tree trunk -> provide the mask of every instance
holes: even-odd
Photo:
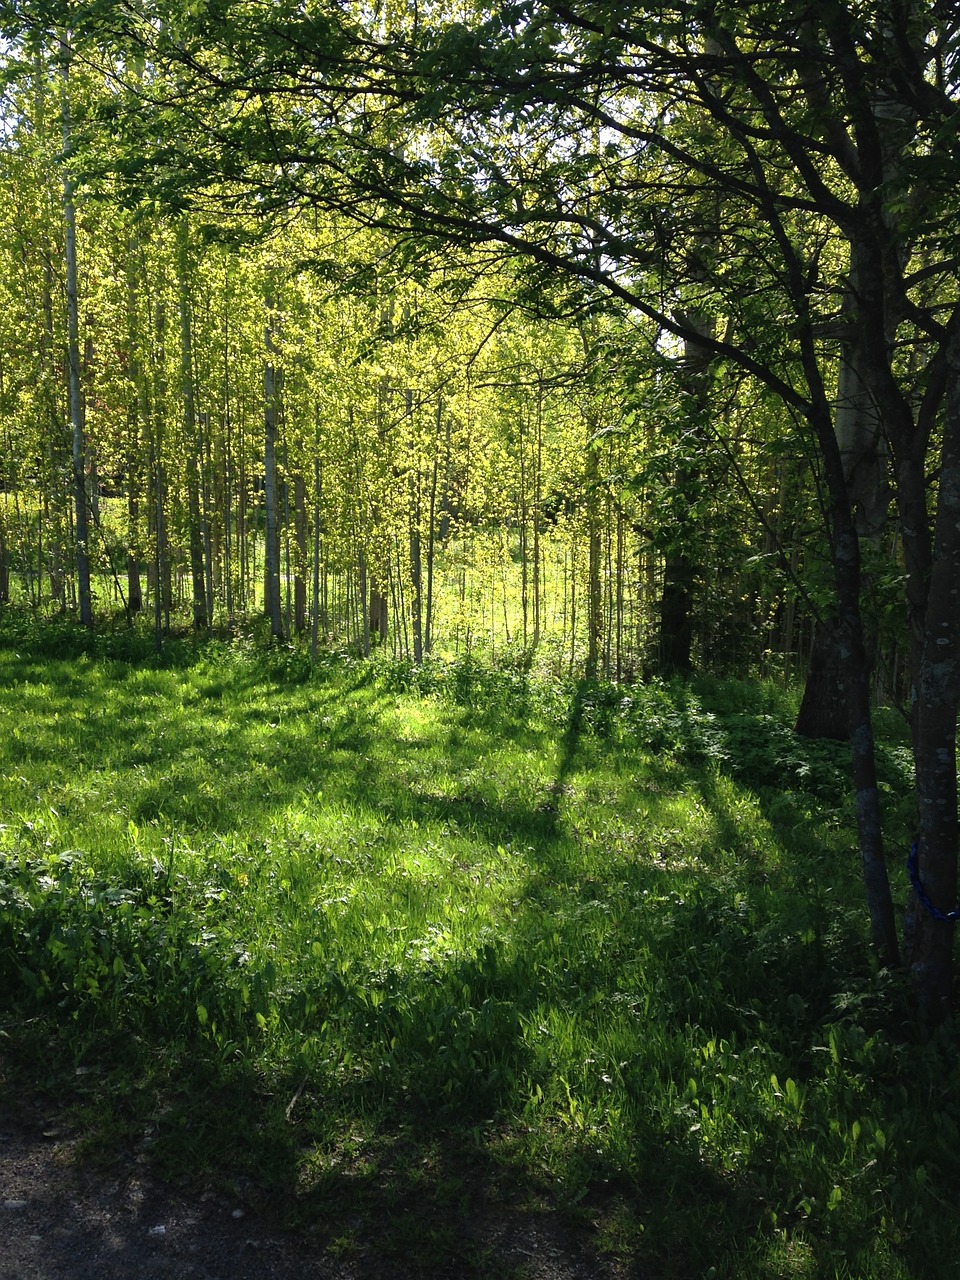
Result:
[[[439,477],[439,460],[440,438],[443,422],[443,401],[439,398],[437,407],[436,428],[432,466],[428,518],[428,529],[424,650],[428,655],[431,651],[433,638],[434,580],[436,540],[436,519]]]
[[[85,473],[86,451],[83,424],[83,409],[81,391],[75,203],[75,182],[69,170],[65,168],[62,192],[62,207],[65,231],[68,396],[72,438],[73,481],[75,505],[75,532],[79,621],[86,626],[92,625],[93,620],[89,554],[89,509]],[[60,39],[61,79],[61,118],[63,153],[68,158],[72,148],[69,85],[71,54],[68,36],[62,35]]]
[[[407,417],[411,425],[411,446],[414,451],[416,465],[408,473],[408,540],[411,598],[411,625],[413,640],[413,662],[418,665],[423,661],[423,566],[421,529],[422,517],[422,479],[419,456],[414,440],[413,416],[415,411],[413,390],[407,389],[405,395]]]
[[[285,441],[283,452],[283,472],[284,478],[281,486],[283,515],[283,537],[282,541],[283,563],[284,627],[286,636],[291,636],[293,627],[291,588],[291,536],[289,462],[288,448]]]
[[[889,966],[899,963],[899,947],[884,849],[871,715],[870,674],[861,611],[861,576],[860,543],[831,412],[825,398],[818,397],[820,411],[811,416],[811,424],[816,431],[823,464],[823,473],[829,497],[828,521],[837,596],[836,623],[839,633],[840,681],[847,707],[847,723],[852,759],[859,850],[874,948],[882,963]],[[811,385],[817,385],[811,373]]]
[[[192,344],[192,318],[189,291],[189,234],[185,221],[181,220],[178,229],[178,298],[181,336],[181,386],[186,454],[186,473],[188,504],[189,546],[191,572],[193,626],[196,631],[206,630],[208,623],[200,485],[201,450],[199,445],[194,382]]]
[[[836,616],[815,625],[814,636],[807,677],[795,727],[796,734],[812,739],[821,738],[847,742],[849,736],[848,708],[842,682],[842,657],[840,649],[840,629]]]
[[[388,634],[388,598],[381,590],[377,580],[371,575],[369,583],[369,608],[368,623],[371,640],[375,639],[377,644],[381,646],[386,642]]]
[[[519,477],[519,490],[517,508],[521,586],[522,642],[525,651],[528,643],[529,593],[529,575],[527,533],[528,511],[527,478],[527,464],[525,442],[524,414],[522,404],[517,411]]]
[[[133,488],[134,478],[128,473],[128,537],[127,564],[126,568],[128,608],[131,614],[142,612],[143,604],[139,557],[136,546],[139,535],[139,504],[137,495]]]
[[[168,409],[167,396],[168,390],[165,373],[166,309],[162,300],[157,304],[155,324],[155,358],[156,380],[153,410],[155,443],[152,454],[155,505],[154,512],[156,545],[157,607],[162,613],[164,630],[169,632],[173,599],[172,578],[172,559],[168,534],[166,468],[164,464],[165,417]]]
[[[659,673],[666,676],[689,674],[693,667],[692,652],[697,588],[702,570],[693,548],[700,538],[699,517],[694,508],[701,481],[700,455],[706,439],[702,419],[708,411],[711,356],[708,349],[691,340],[686,340],[679,375],[680,384],[688,409],[682,427],[679,458],[673,480],[679,502],[687,504],[672,532],[665,557],[662,595],[659,612],[659,635],[656,647]],[[703,337],[712,337],[715,329],[715,319],[701,312],[693,312],[684,318]],[[692,270],[695,279],[700,270],[694,252]]]
[[[838,590],[837,623],[840,633],[840,680],[847,707],[848,734],[851,746],[858,842],[874,947],[882,963],[891,967],[899,962],[899,949],[884,848],[871,713],[871,685],[860,607],[860,568],[859,541],[851,512],[841,499],[843,491],[842,474],[830,478],[832,492],[831,515],[834,545],[834,561]],[[840,471],[839,458],[827,459],[827,468]]]
[[[371,651],[371,620],[366,608],[368,581],[366,558],[362,546],[358,555],[358,571],[360,603],[362,644],[362,653],[364,658],[369,658]]]
[[[140,524],[140,503],[143,487],[143,459],[141,455],[141,433],[149,421],[149,398],[138,348],[137,301],[138,280],[135,268],[137,258],[135,242],[131,236],[126,247],[125,273],[126,285],[126,322],[127,368],[131,401],[128,413],[128,436],[126,444],[127,508],[127,590],[128,606],[131,614],[140,612],[143,607],[140,564],[142,546]]]
[[[657,668],[660,675],[688,675],[692,670],[692,644],[694,624],[693,610],[697,577],[697,565],[679,549],[666,554],[663,584],[659,610],[659,636],[657,648]]]
[[[919,827],[917,871],[924,898],[915,892],[907,922],[906,951],[921,1013],[932,1022],[941,1022],[952,1010],[954,921],[945,918],[957,909],[958,877],[958,832],[956,734],[960,697],[960,334],[954,334],[951,345],[934,539],[919,675],[914,704],[914,748]]]
[[[860,538],[879,545],[886,525],[889,503],[886,448],[876,401],[870,389],[870,356],[860,326],[853,325],[853,318],[864,293],[862,282],[871,269],[861,245],[851,246],[849,283],[845,300],[845,311],[851,331],[844,344],[839,368],[835,428],[845,479]],[[837,686],[842,665],[840,652],[841,628],[828,618],[815,626],[807,681],[795,729],[802,737],[844,740],[848,736],[843,693]],[[867,639],[867,660],[872,669],[874,641]]]
[[[322,470],[320,457],[316,456],[314,466],[314,480],[315,492],[314,496],[313,551],[312,607],[311,620],[311,659],[315,662],[317,657],[320,625],[321,570],[320,566],[321,552],[321,516]]]
[[[65,565],[71,560],[64,528],[69,522],[68,508],[73,496],[71,492],[64,493],[58,479],[62,470],[69,470],[68,460],[71,450],[69,435],[65,435],[57,388],[60,382],[61,361],[58,357],[55,334],[53,297],[55,288],[53,261],[55,252],[51,249],[44,253],[41,303],[43,322],[40,333],[41,377],[41,398],[44,416],[49,424],[49,457],[50,473],[53,478],[52,511],[54,528],[52,540],[48,537],[50,560],[50,601],[57,603],[61,614],[67,610]],[[37,92],[36,119],[37,137],[46,137],[45,110],[45,89],[47,78],[42,55],[38,50],[35,65]]]
[[[200,505],[205,608],[208,627],[212,627],[215,607],[215,571],[219,565],[219,548],[215,543],[210,477],[213,473],[213,462],[211,457],[209,424],[207,414],[198,414],[198,456],[200,464]]]
[[[0,514],[0,604],[8,604],[10,599],[9,582],[9,562],[4,518]]]
[[[423,570],[420,525],[421,512],[420,507],[420,476],[418,472],[415,478],[411,473],[409,481],[411,492],[410,496],[411,504],[409,516],[409,550],[412,598],[411,603],[411,620],[413,640],[413,661],[418,665],[423,661]]]
[[[601,537],[601,524],[599,508],[599,466],[595,443],[591,438],[587,443],[587,453],[585,474],[588,534],[587,637],[587,649],[585,675],[588,680],[595,680],[599,672],[599,653],[602,634]]]
[[[295,545],[296,562],[294,568],[294,627],[298,636],[302,636],[306,630],[307,602],[308,525],[306,503],[306,486],[303,474],[298,470],[293,480]]]
[[[266,357],[264,367],[264,495],[266,513],[265,577],[266,611],[270,621],[272,637],[277,640],[284,640],[281,596],[277,464],[276,456],[278,417],[277,375],[274,361],[276,351],[272,296],[265,299],[267,316],[265,331]]]
[[[223,365],[222,380],[223,392],[222,415],[222,434],[225,466],[223,515],[224,523],[223,554],[223,573],[228,627],[232,633],[235,623],[235,564],[234,551],[235,541],[242,544],[242,531],[234,526],[234,492],[235,488],[231,385],[230,378],[229,308],[226,304],[226,287],[224,291],[225,302],[223,316]]]
[[[541,560],[540,527],[542,496],[543,395],[543,374],[538,370],[535,428],[534,477],[532,525],[533,614],[533,649],[539,646],[541,634]]]

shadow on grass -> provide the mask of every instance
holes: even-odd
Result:
[[[766,1114],[745,1085],[734,1118],[753,1125],[751,1166],[738,1172],[699,1145],[712,1103],[688,1091],[708,1042],[732,1044],[729,1077],[754,1047],[802,1085],[815,1076],[823,1021],[856,950],[856,934],[821,891],[828,860],[812,861],[809,840],[781,840],[776,861],[748,848],[722,862],[694,856],[683,830],[656,846],[635,821],[621,845],[573,796],[602,751],[587,730],[589,690],[576,689],[560,735],[523,722],[492,723],[463,706],[423,731],[428,746],[451,724],[463,737],[447,747],[446,773],[474,778],[454,795],[420,792],[414,764],[425,747],[384,735],[385,698],[362,672],[266,693],[261,677],[230,669],[194,674],[186,684],[118,669],[60,672],[23,666],[19,683],[37,685],[14,713],[32,716],[23,756],[45,766],[158,770],[131,786],[129,804],[138,821],[172,821],[202,832],[254,831],[288,803],[321,788],[325,801],[425,828],[474,833],[492,848],[510,841],[523,865],[518,890],[484,945],[402,970],[371,957],[351,970],[310,971],[291,991],[266,982],[262,1007],[237,1003],[235,970],[204,971],[205,953],[187,957],[197,968],[157,969],[152,996],[131,987],[124,1034],[108,1035],[110,954],[97,998],[80,991],[85,1017],[64,1001],[75,1065],[99,1058],[113,1095],[127,1098],[131,1135],[147,1120],[158,1130],[147,1155],[172,1174],[246,1179],[251,1201],[363,1260],[370,1237],[399,1274],[522,1275],[521,1239],[590,1252],[589,1233],[635,1232],[616,1248],[636,1275],[691,1277],[718,1263],[732,1275],[742,1241],[776,1242],[770,1200],[792,1229],[803,1220],[802,1187],[792,1192],[781,1115]],[[742,817],[715,767],[681,768],[684,788],[709,812],[711,839],[734,853],[745,839]],[[556,766],[536,788],[506,774],[469,793],[504,735],[531,751],[556,751]],[[617,797],[617,813],[676,787],[677,764],[635,755],[638,776]],[[204,983],[225,986],[221,1010],[211,998],[206,1035],[196,1025]],[[620,1078],[614,1141],[600,1073]],[[286,1049],[271,1061],[269,1025],[287,1028]],[[562,1208],[567,1216],[542,1236],[543,1205]],[[900,1105],[892,1093],[879,1101],[885,1129]],[[149,1020],[162,1000],[168,1043]],[[137,946],[116,972],[136,975]],[[684,734],[692,722],[680,706],[675,719]],[[817,1225],[827,1249],[832,1224]]]
[[[539,1157],[524,1124],[516,1125],[532,1064],[519,1027],[532,995],[522,959],[504,965],[489,952],[462,963],[443,978],[448,987],[473,982],[471,1001],[487,1012],[452,1008],[435,975],[411,986],[409,1003],[386,1000],[375,1007],[352,992],[351,1033],[367,1045],[398,1044],[395,1063],[381,1057],[374,1071],[363,1067],[360,1056],[351,1066],[265,1080],[252,1057],[225,1043],[218,1053],[202,1038],[162,1063],[162,1045],[153,1046],[156,1062],[144,1074],[142,1058],[127,1045],[89,1037],[81,1057],[88,1075],[75,1082],[72,1057],[61,1061],[37,1039],[18,1067],[46,1086],[52,1109],[80,1102],[72,1124],[89,1123],[88,1152],[113,1171],[136,1159],[190,1195],[212,1185],[266,1227],[309,1232],[310,1247],[335,1252],[353,1275],[500,1277],[694,1277],[731,1250],[730,1230],[756,1226],[763,1212],[754,1192],[711,1170],[684,1129],[661,1130],[654,1121],[636,1130],[631,1173],[592,1149],[590,1137],[569,1130],[565,1162]]]

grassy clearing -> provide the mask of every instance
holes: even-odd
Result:
[[[371,1233],[426,1274],[455,1265],[463,1275],[500,1275],[486,1253],[470,1249],[470,1221],[504,1203],[560,1204],[601,1248],[660,1277],[933,1277],[952,1274],[957,1244],[959,1082],[953,1032],[922,1040],[902,1021],[895,981],[869,968],[842,749],[792,739],[785,696],[768,687],[717,683],[619,690],[539,684],[514,671],[332,662],[312,671],[299,655],[172,644],[158,661],[131,639],[43,642],[9,624],[0,641],[0,1042],[6,1086],[69,1094],[96,1150],[135,1141],[172,1177],[225,1180],[347,1254]],[[890,726],[881,761],[890,802],[907,793],[905,749]]]

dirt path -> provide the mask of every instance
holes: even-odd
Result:
[[[415,1276],[482,1280],[619,1280],[628,1273],[593,1252],[587,1241],[575,1238],[554,1214],[504,1210],[464,1229],[464,1254],[426,1270],[412,1261],[378,1258],[376,1234],[341,1257],[323,1247],[307,1233],[276,1232],[249,1210],[217,1193],[205,1192],[192,1199],[156,1180],[141,1157],[121,1153],[112,1168],[95,1167],[77,1159],[77,1138],[54,1121],[20,1109],[10,1115],[0,1103],[0,1280],[155,1280],[408,1280]]]
[[[0,1277],[4,1280],[111,1280],[115,1277],[161,1277],[176,1280],[256,1280],[316,1277],[325,1280],[352,1280],[363,1272],[311,1249],[309,1241],[264,1230],[242,1209],[208,1193],[192,1203],[156,1182],[146,1168],[124,1157],[111,1169],[86,1169],[74,1160],[75,1143],[52,1127],[40,1128],[21,1120],[0,1125]]]

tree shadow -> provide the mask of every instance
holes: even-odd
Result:
[[[774,1119],[759,1120],[751,1172],[732,1177],[702,1153],[680,1099],[697,1062],[691,1038],[658,1061],[636,1045],[666,1026],[742,1047],[764,1042],[801,1081],[816,1070],[811,1042],[830,1006],[844,953],[827,954],[833,910],[825,901],[797,907],[811,878],[804,847],[785,845],[778,864],[754,862],[750,849],[724,881],[678,844],[655,849],[642,838],[584,860],[585,838],[570,829],[566,808],[589,735],[590,686],[578,686],[570,701],[551,777],[536,791],[444,795],[412,789],[410,766],[420,746],[382,741],[379,695],[362,679],[317,686],[284,718],[252,699],[222,750],[215,742],[227,681],[221,672],[193,690],[201,711],[177,737],[158,698],[112,677],[114,729],[73,738],[91,767],[107,767],[116,749],[143,766],[170,761],[165,790],[141,791],[138,821],[172,819],[200,832],[230,833],[316,787],[355,814],[414,819],[420,827],[474,835],[491,847],[510,842],[520,863],[517,889],[481,944],[404,968],[376,957],[350,972],[314,967],[293,990],[266,991],[264,1007],[222,1012],[218,1034],[197,1029],[198,987],[189,970],[176,972],[164,1026],[191,1027],[183,1059],[155,1081],[157,1134],[147,1158],[197,1180],[210,1175],[248,1179],[248,1208],[304,1229],[372,1275],[522,1275],[533,1249],[556,1250],[556,1275],[602,1276],[605,1263],[590,1239],[625,1206],[645,1239],[619,1245],[617,1274],[695,1276],[719,1260],[732,1269],[742,1233],[772,1236],[765,1190],[753,1173],[782,1152]],[[556,1083],[548,1036],[539,1049],[529,1030],[556,1010],[600,1040],[614,1022],[625,1026],[628,1009],[634,1046],[621,1061],[625,1133],[618,1155],[559,1109],[545,1119],[535,1113],[535,1088]],[[690,768],[684,779],[712,816],[715,839],[737,849],[742,825],[715,770]],[[297,1068],[263,1061],[255,1013],[297,1030],[305,1045]],[[676,767],[666,758],[644,761],[633,791],[675,784]],[[38,753],[55,762],[61,731],[52,708],[39,727]],[[448,752],[451,775],[482,758],[482,745],[469,738]],[[540,1124],[553,1145],[552,1174],[540,1176],[533,1132]],[[86,1028],[85,1054],[114,1052]],[[77,710],[91,694],[82,679],[68,690]],[[532,747],[555,742],[517,723]],[[218,770],[217,784],[205,792],[203,768]],[[168,1047],[159,1035],[147,1051],[160,1059]],[[453,727],[479,723],[468,707]],[[661,1110],[660,1093],[674,1097],[674,1111]],[[117,1088],[132,1086],[119,1064]]]

